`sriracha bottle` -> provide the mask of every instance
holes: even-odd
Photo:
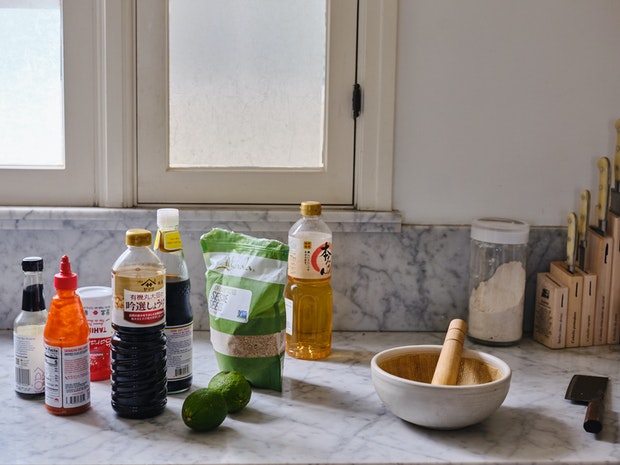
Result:
[[[44,332],[45,356],[45,404],[48,411],[57,415],[70,415],[84,412],[90,408],[90,374],[89,329],[85,313],[80,298],[76,293],[78,282],[77,274],[72,272],[69,258],[65,255],[61,260],[59,273],[54,276],[54,285],[56,292],[52,299]]]

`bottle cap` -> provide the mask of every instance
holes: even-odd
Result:
[[[127,230],[126,235],[126,245],[131,246],[151,246],[152,237],[151,232],[144,229],[136,228]]]
[[[158,228],[163,229],[169,229],[178,227],[179,223],[179,210],[174,208],[164,208],[157,210],[157,220]]]
[[[301,214],[305,216],[319,216],[322,210],[321,203],[316,201],[305,201],[301,203],[300,208]]]
[[[43,259],[40,257],[33,256],[31,257],[25,257],[22,261],[22,270],[25,272],[35,272],[43,270]]]
[[[54,276],[54,287],[58,290],[73,290],[77,289],[78,285],[78,278],[77,274],[73,273],[71,269],[71,266],[68,255],[64,255],[61,259],[60,266],[60,272]]]

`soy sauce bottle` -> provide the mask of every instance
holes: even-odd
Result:
[[[158,229],[153,250],[165,265],[166,273],[166,325],[164,330],[167,341],[167,388],[169,394],[187,391],[192,386],[193,328],[193,314],[190,301],[190,280],[179,229],[179,210],[172,208],[166,208],[157,210],[157,219]]]
[[[155,416],[163,412],[167,403],[166,352],[166,339],[164,335],[166,286],[165,267],[150,247],[152,240],[151,232],[143,229],[131,229],[126,232],[126,251],[117,259],[112,268],[113,307],[112,312],[111,366],[112,406],[118,415],[127,418],[147,418]]]

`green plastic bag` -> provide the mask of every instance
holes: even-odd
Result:
[[[216,228],[201,236],[200,241],[206,268],[206,293],[210,322],[210,336],[220,371],[240,371],[254,387],[282,391],[282,375],[286,338],[285,328],[286,316],[283,295],[287,277],[288,246],[278,241],[257,238]]]

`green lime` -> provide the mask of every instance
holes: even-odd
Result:
[[[220,392],[207,388],[201,388],[188,395],[184,401],[182,408],[182,419],[187,426],[198,431],[208,431],[216,428],[223,422],[227,415],[228,411],[226,401]]]
[[[228,406],[228,412],[233,413],[240,411],[249,403],[252,392],[251,387],[244,375],[236,371],[222,371],[215,375],[208,384],[208,388],[216,391],[222,394],[225,399]]]

